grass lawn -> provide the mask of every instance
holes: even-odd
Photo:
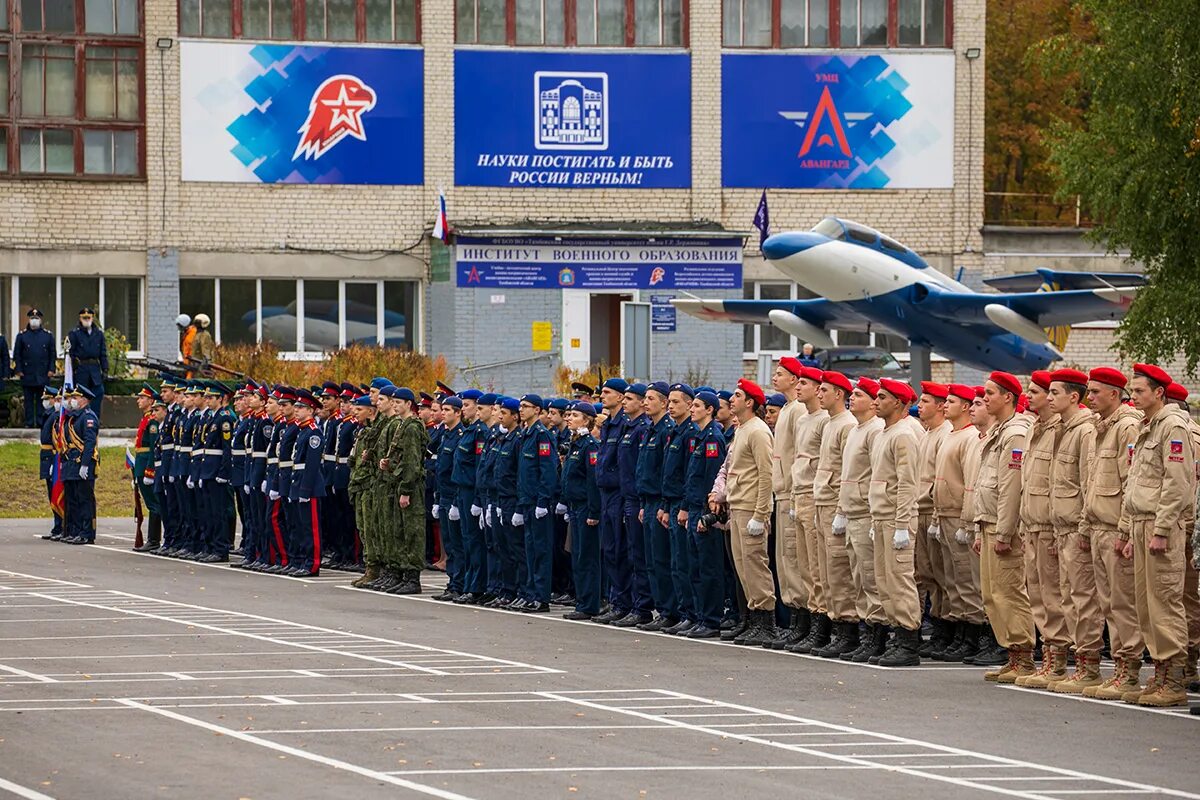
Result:
[[[50,517],[51,513],[44,481],[38,478],[40,446],[32,443],[14,442],[0,445],[0,510],[0,518],[19,518]],[[130,470],[125,469],[124,447],[101,447],[99,476],[96,482],[97,514],[101,517],[133,517],[133,502]]]

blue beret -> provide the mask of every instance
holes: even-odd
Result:
[[[460,410],[462,409],[462,398],[455,396],[448,396],[441,402],[444,407],[448,406]]]
[[[477,401],[484,395],[479,389],[470,388],[459,393],[459,397],[464,400]]]
[[[370,387],[374,389],[381,389],[392,384],[392,382],[386,378],[380,377],[376,377],[370,382]]]
[[[782,408],[787,402],[786,397],[781,393],[773,393],[767,397],[767,405]]]
[[[627,393],[632,393],[639,396],[644,397],[648,387],[642,383],[634,383],[628,385],[625,391]]]
[[[647,385],[647,390],[652,390],[660,394],[665,398],[669,395],[670,389],[669,385],[664,381],[655,381]]]
[[[543,399],[537,394],[530,393],[520,397],[520,402],[528,403],[540,409],[543,405]]]
[[[685,383],[677,383],[670,386],[670,391],[676,391],[680,392],[686,396],[694,399],[695,391],[691,386]]]
[[[380,395],[391,398],[396,396],[398,389],[399,388],[389,383],[380,389]]]
[[[717,390],[714,388],[706,385],[702,385],[694,388],[695,393],[704,392],[708,392],[713,394],[717,394]]]
[[[554,398],[549,401],[548,406],[549,408],[554,410],[565,411],[569,409],[570,403],[566,399],[560,398]]]
[[[696,393],[695,398],[696,399],[707,405],[715,411],[719,409],[719,399],[717,395],[708,391],[701,391]]]
[[[515,398],[505,396],[499,399],[498,403],[500,407],[514,413],[519,413],[519,401]]]
[[[604,382],[601,388],[606,388],[611,389],[620,393],[625,393],[628,389],[628,383],[620,377],[612,377]]]
[[[363,394],[352,401],[354,405],[359,406],[370,407],[373,405],[370,396],[366,394]]]
[[[477,401],[479,405],[487,406],[491,406],[495,405],[498,399],[497,395],[493,393],[485,393]]]
[[[593,406],[596,415],[599,415],[604,412],[604,407],[602,403],[594,403]]]
[[[404,387],[400,387],[395,389],[393,396],[397,399],[410,401],[412,402],[416,402],[416,395],[410,388]]]
[[[577,401],[570,405],[572,409],[593,418],[596,416],[596,410],[593,404],[582,401]]]
[[[721,390],[716,393],[720,400],[729,401],[733,398],[733,393],[729,391],[725,390]]]

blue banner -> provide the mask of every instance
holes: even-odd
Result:
[[[423,184],[423,52],[417,48],[306,45],[186,41],[181,43],[181,115],[183,179],[189,181],[409,185]]]
[[[742,239],[736,237],[639,240],[597,239],[538,237],[534,238],[457,236],[455,240],[455,269],[458,286],[466,288],[595,289],[655,289],[736,290],[742,287]]]
[[[689,188],[691,181],[691,92],[690,55],[682,53],[604,53],[491,50],[455,51],[455,183],[464,186],[517,186],[571,188],[617,187],[634,188]]]
[[[726,54],[722,58],[722,185],[727,187],[857,189],[912,188],[949,188],[953,186],[954,116],[954,53],[865,55]]]

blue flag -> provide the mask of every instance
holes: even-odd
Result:
[[[764,188],[753,222],[754,227],[758,229],[760,234],[760,248],[770,234],[770,224],[766,190]]]

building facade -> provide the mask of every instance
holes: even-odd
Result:
[[[848,217],[888,232],[944,271],[985,272],[982,238],[984,0],[96,0],[0,0],[0,162],[0,329],[12,337],[35,304],[57,334],[72,326],[79,306],[95,304],[103,326],[121,329],[132,350],[170,359],[176,355],[175,314],[209,313],[219,343],[272,341],[287,353],[312,354],[352,342],[373,342],[444,355],[463,381],[508,390],[548,388],[554,367],[605,364],[628,373],[728,384],[761,352],[795,351],[800,344],[778,330],[717,325],[674,314],[671,296],[785,298],[798,290],[760,257],[751,221],[765,188],[774,230],[810,227],[826,214]],[[441,191],[455,236],[447,248],[429,236]],[[907,349],[882,334],[856,334],[845,341]]]

